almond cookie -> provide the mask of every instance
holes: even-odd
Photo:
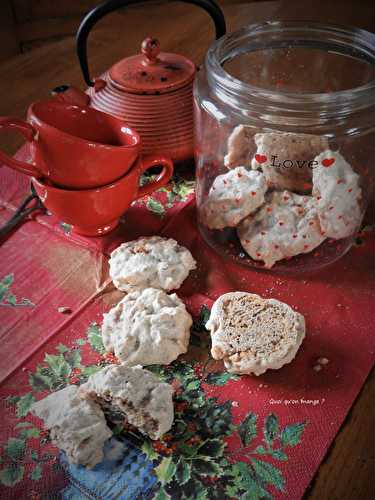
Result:
[[[112,431],[108,428],[103,411],[94,401],[83,401],[78,395],[78,388],[74,384],[52,394],[33,404],[31,410],[34,415],[44,420],[44,427],[49,430],[51,440],[57,447],[65,452],[70,463],[91,468],[103,460],[103,450],[104,444],[112,435]]]
[[[277,261],[300,254],[310,252],[324,241],[325,237],[322,233],[318,216],[315,199],[309,196],[302,196],[287,191],[282,192],[274,192],[268,195],[266,203],[257,213],[244,219],[237,229],[241,244],[250,257],[256,260],[264,262],[266,268],[271,268]]]
[[[264,195],[267,190],[267,186],[264,175],[259,172],[246,170],[244,167],[240,166],[223,175],[219,175],[214,181],[201,210],[201,219],[204,224],[211,229],[222,229],[225,227],[235,227],[243,219],[264,203]]]
[[[312,173],[314,166],[314,159],[316,155],[328,148],[328,140],[323,136],[318,136],[307,134],[283,133],[258,133],[253,137],[257,146],[257,151],[251,163],[252,168],[262,170],[270,187],[280,190],[284,189],[299,192],[311,192],[311,187]]]
[[[224,165],[228,168],[232,168],[241,165],[251,167],[251,162],[255,149],[253,145],[253,135],[250,128],[244,125],[238,125],[233,130],[228,139],[227,149],[228,149],[227,155],[224,158]]]
[[[100,405],[109,420],[116,424],[122,424],[134,426],[141,432],[154,440],[158,439],[172,427],[174,415],[172,396],[174,391],[169,384],[163,383],[152,373],[139,367],[127,367],[123,365],[109,365],[88,378],[88,381],[79,388],[79,395],[83,399]]]
[[[322,229],[329,238],[340,239],[350,236],[359,228],[362,218],[362,211],[360,205],[362,193],[359,183],[360,179],[359,175],[354,172],[351,166],[340,153],[327,150],[315,158],[318,165],[313,171],[313,189],[312,193],[316,200],[318,215]]]
[[[178,298],[176,294],[168,295],[164,291],[152,288],[148,288],[141,291],[132,292],[126,296],[113,308],[107,313],[103,315],[102,336],[104,345],[107,351],[113,351],[118,358],[125,364],[129,366],[136,365],[169,364],[188,349],[192,319],[183,302]]]
[[[115,286],[119,289],[126,292],[130,292],[150,287],[162,289],[167,291],[178,289],[186,278],[191,270],[196,269],[196,263],[189,250],[184,247],[179,245],[174,239],[169,239],[156,236],[140,238],[134,241],[124,243],[112,252],[109,262],[110,268],[109,272]]]
[[[289,305],[274,299],[264,299],[257,295],[244,292],[233,292],[222,295],[217,299],[212,308],[210,318],[205,327],[210,330],[212,341],[211,353],[214,359],[223,359],[226,368],[231,373],[260,375],[269,369],[278,369],[293,360],[305,336],[305,324],[304,317],[292,309]]]

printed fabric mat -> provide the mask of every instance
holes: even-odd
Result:
[[[102,238],[75,237],[68,226],[41,211],[18,227],[0,246],[0,336],[2,347],[0,366],[0,395],[1,409],[0,432],[0,495],[2,499],[24,498],[39,499],[227,499],[300,498],[312,479],[373,365],[375,358],[374,314],[375,284],[375,230],[370,224],[364,227],[353,249],[333,266],[311,277],[289,278],[254,271],[234,265],[215,254],[202,239],[195,225],[194,182],[177,175],[168,187],[133,204],[114,233]],[[199,265],[178,291],[194,318],[189,352],[168,366],[154,366],[147,368],[175,387],[175,420],[171,431],[158,441],[152,441],[137,433],[124,434],[120,428],[114,428],[114,437],[107,443],[103,462],[91,470],[71,465],[51,443],[39,420],[28,413],[33,402],[69,384],[80,384],[106,364],[118,362],[113,355],[106,354],[100,336],[101,316],[124,295],[114,288],[108,276],[108,253],[121,242],[152,233],[172,237],[190,249]],[[307,336],[295,360],[280,370],[270,371],[260,377],[228,375],[221,363],[210,358],[210,338],[204,326],[214,299],[223,293],[236,290],[249,291],[284,301],[306,316]],[[0,225],[6,221],[29,192],[29,179],[4,167],[0,171]],[[27,149],[21,149],[17,158],[28,159]],[[316,369],[318,358],[326,358],[326,363]]]

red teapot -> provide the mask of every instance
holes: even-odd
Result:
[[[175,163],[186,162],[194,157],[193,143],[193,85],[196,69],[195,64],[182,55],[161,52],[159,43],[156,39],[149,37],[144,40],[141,53],[124,59],[118,62],[98,78],[91,79],[88,66],[87,53],[87,40],[90,32],[96,23],[106,15],[122,7],[138,3],[141,0],[110,0],[92,9],[82,20],[77,33],[77,52],[84,78],[89,88],[85,94],[74,87],[63,86],[54,90],[57,92],[66,91],[58,97],[73,104],[84,106],[89,105],[96,109],[112,115],[123,120],[138,132],[142,141],[142,150],[144,154],[165,155],[172,158]],[[199,6],[209,13],[215,24],[216,38],[223,36],[226,31],[224,15],[214,0],[184,0],[185,2]]]

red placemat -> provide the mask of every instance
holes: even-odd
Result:
[[[359,245],[332,267],[309,278],[284,278],[237,267],[218,256],[204,243],[196,229],[194,203],[191,197],[191,185],[180,180],[173,196],[163,192],[134,205],[127,215],[119,231],[104,239],[77,238],[52,217],[45,215],[26,223],[11,235],[0,249],[1,273],[0,337],[6,353],[0,363],[3,382],[0,389],[2,407],[0,479],[2,498],[50,498],[64,489],[64,498],[231,498],[243,495],[247,498],[300,498],[317,469],[374,362],[375,344],[372,328],[375,291],[374,231],[366,231]],[[100,466],[91,473],[67,465],[40,429],[40,421],[30,416],[29,409],[33,401],[70,383],[82,383],[90,373],[114,359],[105,355],[100,337],[101,314],[118,301],[122,294],[115,290],[108,279],[105,253],[120,242],[140,235],[157,233],[173,237],[191,250],[199,264],[178,292],[195,318],[189,353],[168,367],[153,367],[160,377],[172,383],[177,389],[175,400],[176,424],[163,441],[153,443],[143,439],[128,444],[123,462],[112,467]],[[209,338],[202,325],[213,300],[222,293],[234,290],[245,290],[286,301],[306,317],[307,336],[296,359],[283,369],[256,377],[227,375],[222,365],[209,357]],[[3,220],[29,187],[25,177],[11,174],[5,168],[0,171],[2,181],[0,191],[5,209],[0,213]],[[318,372],[313,369],[320,356],[330,361]],[[57,312],[62,305],[72,310],[68,315]]]

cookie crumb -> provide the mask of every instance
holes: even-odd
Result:
[[[63,307],[58,307],[57,311],[62,314],[71,314],[72,312],[71,308],[70,307],[62,306]]]
[[[324,357],[320,357],[317,361],[318,364],[323,365],[327,365],[329,363],[329,359]]]

